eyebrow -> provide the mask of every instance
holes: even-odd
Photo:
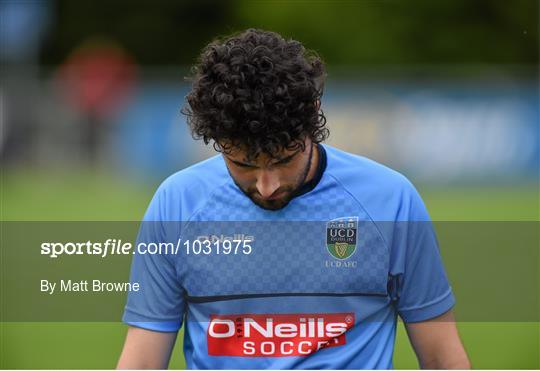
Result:
[[[288,162],[300,152],[300,150],[297,150],[297,151],[290,155],[280,159],[273,163],[273,165]],[[234,160],[227,156],[228,159],[232,162],[240,166],[250,167],[257,168],[258,166],[245,162]]]

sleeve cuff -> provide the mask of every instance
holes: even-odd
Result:
[[[135,313],[131,311],[126,310],[123,316],[122,321],[128,325],[148,330],[162,332],[177,332],[181,328],[182,322],[181,320],[172,320],[172,321],[153,319]]]
[[[398,311],[400,316],[404,322],[409,323],[425,321],[439,316],[443,314],[452,308],[455,304],[455,298],[450,288],[444,295],[438,298],[434,301],[422,306],[412,308],[400,309]]]

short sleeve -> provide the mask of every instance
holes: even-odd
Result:
[[[408,216],[406,220],[397,222],[395,232],[393,252],[394,264],[394,274],[398,276],[399,290],[397,305],[398,313],[404,322],[418,322],[428,320],[443,314],[452,308],[456,302],[445,271],[441,257],[437,240],[433,226],[423,202],[412,185],[405,202]]]
[[[181,328],[184,311],[184,291],[179,280],[175,262],[178,255],[169,252],[152,254],[142,253],[136,249],[132,262],[130,279],[131,283],[139,283],[140,290],[129,292],[123,318],[123,322],[130,325],[156,331],[169,332],[176,332]],[[162,217],[164,204],[166,201],[164,191],[159,189],[150,204],[140,228],[136,244],[144,244],[165,242],[170,243],[173,239],[174,230],[172,222],[163,221]],[[145,252],[150,249],[144,249]]]

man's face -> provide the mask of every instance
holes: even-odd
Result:
[[[305,182],[312,165],[313,145],[310,139],[306,139],[304,152],[301,148],[293,150],[283,150],[276,158],[271,158],[265,154],[261,154],[254,160],[248,161],[243,150],[238,148],[223,154],[230,174],[237,186],[257,205],[267,210],[277,210],[286,206],[294,196],[296,192]]]

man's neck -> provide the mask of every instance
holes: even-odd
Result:
[[[311,157],[310,168],[306,177],[304,184],[309,182],[316,176],[318,168],[319,160],[319,152],[318,145],[311,142],[313,154]]]

